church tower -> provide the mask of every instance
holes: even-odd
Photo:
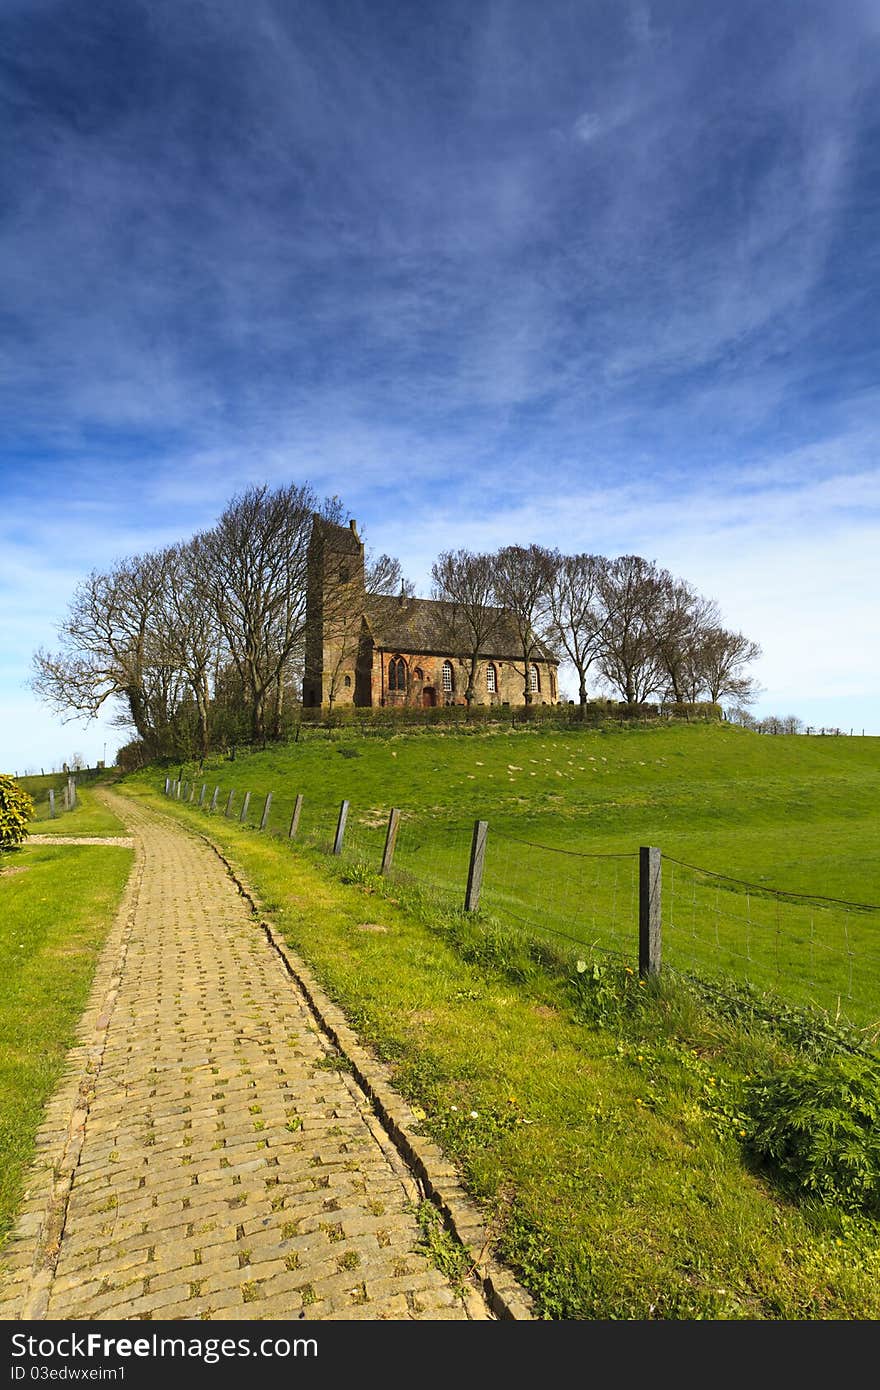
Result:
[[[354,703],[357,654],[365,604],[365,566],[364,547],[353,519],[346,528],[327,521],[314,513],[307,560],[307,591],[303,704],[308,707]]]

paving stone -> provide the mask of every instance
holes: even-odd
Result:
[[[78,1038],[40,1131],[37,1158],[0,1274],[0,1317],[14,1319],[26,1312],[55,1165],[62,1172],[72,1116],[84,1127],[45,1316],[63,1319],[233,1318],[266,1319],[468,1317],[467,1305],[445,1277],[412,1252],[420,1236],[412,1205],[414,1181],[351,1076],[314,1067],[328,1052],[308,1003],[211,847],[162,816],[107,792],[136,837],[137,862],[118,918],[107,939]],[[92,1092],[85,1112],[78,1088],[87,1067]]]

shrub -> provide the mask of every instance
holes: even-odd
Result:
[[[844,1054],[801,1065],[752,1082],[746,1093],[747,1143],[754,1156],[793,1194],[817,1199],[824,1204],[871,1212],[880,1211],[880,1063],[870,1055]]]
[[[27,821],[34,816],[34,804],[28,793],[8,774],[0,774],[0,852],[16,847],[21,843],[27,834]]]
[[[142,740],[136,739],[121,747],[116,754],[115,765],[123,773],[131,773],[149,765],[151,760],[150,751]]]

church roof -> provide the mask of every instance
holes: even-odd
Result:
[[[448,605],[441,601],[397,596],[391,597],[382,596],[368,600],[367,622],[376,645],[385,650],[438,655],[454,654],[455,642],[450,633]],[[498,620],[495,636],[480,648],[480,656],[511,660],[521,659],[521,647],[512,616],[497,608]],[[539,644],[534,651],[538,660],[557,661],[552,653]]]

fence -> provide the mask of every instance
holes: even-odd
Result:
[[[353,808],[347,800],[338,805],[306,803],[302,795],[252,798],[249,792],[166,778],[165,795],[387,875],[396,875],[428,890],[440,907],[484,912],[515,931],[557,942],[560,949],[574,953],[600,952],[634,964],[643,976],[658,974],[662,968],[706,976],[731,976],[776,993],[796,1005],[812,1005],[861,1027],[876,1026],[880,1010],[880,906],[783,891],[723,875],[681,861],[650,846],[623,853],[589,853],[532,842],[478,821],[470,828],[391,808]]]
[[[59,798],[56,794],[56,789],[50,787],[47,796],[50,819],[56,819],[60,813],[75,809],[78,803],[76,778],[72,775],[68,775]]]

